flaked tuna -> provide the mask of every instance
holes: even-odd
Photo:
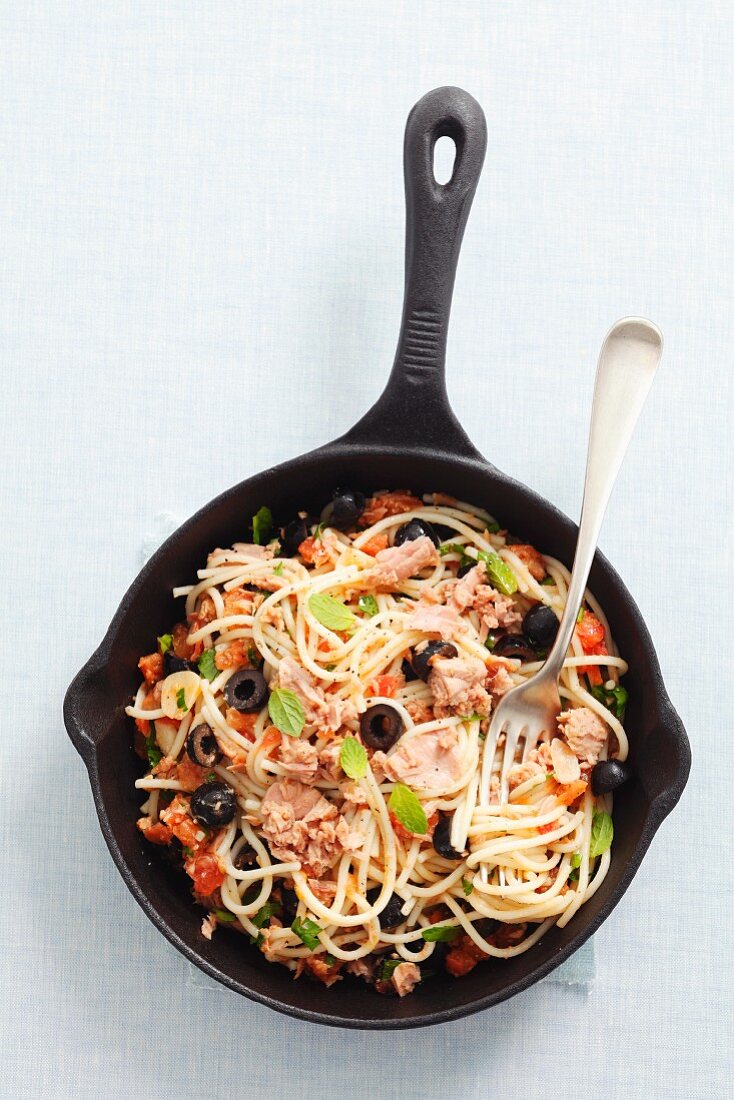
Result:
[[[280,779],[267,790],[261,806],[262,828],[274,857],[281,860],[299,860],[314,878],[320,878],[333,865],[344,850],[356,850],[364,838],[351,831],[347,822],[334,805],[317,789],[307,786],[296,779]]]
[[[459,738],[455,727],[422,733],[402,740],[397,748],[388,756],[380,752],[373,754],[372,767],[382,771],[387,778],[395,782],[401,782],[417,789],[446,789],[460,777],[462,770],[462,758],[459,746]]]
[[[280,747],[279,762],[288,776],[299,780],[305,784],[312,784],[317,777],[319,765],[319,756],[316,747],[308,741],[282,734]]]
[[[441,718],[450,715],[468,715],[474,713],[487,717],[491,711],[492,700],[484,685],[488,671],[483,662],[477,658],[469,657],[441,658],[436,657],[432,663],[432,670],[427,681],[433,694],[435,716]]]
[[[286,656],[280,662],[277,677],[279,686],[295,693],[302,703],[306,723],[313,726],[327,726],[333,730],[338,729],[350,711],[349,705],[343,701],[327,695],[315,682],[310,673],[290,657]]]
[[[398,546],[392,546],[378,552],[375,558],[375,567],[370,572],[370,578],[377,587],[392,588],[429,566],[436,565],[440,560],[436,547],[428,536],[423,535],[417,539],[404,542]]]
[[[609,731],[605,723],[588,707],[578,707],[561,713],[558,718],[559,732],[578,759],[588,761],[591,765],[598,761],[600,752],[606,744]]]

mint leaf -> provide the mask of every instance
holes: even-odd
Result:
[[[474,886],[472,881],[466,878],[462,878],[461,881],[463,891],[466,897],[470,896],[474,889]]]
[[[494,521],[487,525],[486,529],[488,533],[497,534],[501,529],[500,524]]]
[[[571,867],[575,869],[580,867],[582,861],[582,857],[581,852],[577,851],[572,854],[571,859]]]
[[[591,834],[589,854],[591,858],[601,855],[610,848],[613,838],[613,824],[611,816],[604,812],[595,812],[593,816]]]
[[[346,631],[355,625],[356,620],[354,614],[342,603],[329,594],[320,592],[312,595],[308,601],[309,608],[316,619],[328,629],[336,631]]]
[[[176,704],[178,709],[184,711],[188,711],[185,698],[185,688],[180,688],[176,693]]]
[[[228,923],[233,922],[237,919],[234,914],[227,910],[221,909],[215,909],[214,914],[219,922]]]
[[[510,595],[517,591],[518,587],[517,579],[512,571],[496,552],[488,552],[480,550],[477,553],[477,558],[485,563],[489,579],[497,589],[506,595]]]
[[[266,902],[257,912],[252,918],[252,923],[259,929],[269,922],[272,916],[279,915],[282,911],[281,905],[277,902]]]
[[[444,556],[450,553],[457,553],[463,556],[466,554],[466,547],[462,544],[452,542],[448,542],[439,546],[439,555]]]
[[[299,918],[296,918],[291,925],[291,929],[311,952],[313,951],[319,943],[319,937],[321,930],[320,926],[309,918],[305,918],[302,922]]]
[[[383,961],[380,973],[380,979],[384,981],[390,981],[394,972],[397,967],[404,960],[397,958],[399,959],[387,959]]]
[[[549,574],[540,582],[544,586],[554,586],[555,582],[552,576]]]
[[[219,669],[217,668],[215,658],[216,656],[214,648],[210,648],[203,651],[197,663],[200,675],[209,681],[214,681],[219,674]]]
[[[376,615],[379,611],[379,607],[376,598],[372,595],[361,595],[358,600],[358,606],[360,611],[361,611],[369,617]]]
[[[268,704],[268,710],[271,721],[281,732],[293,737],[299,737],[305,724],[305,714],[300,700],[295,693],[287,689],[278,688],[271,693]]]
[[[151,733],[145,741],[145,747],[150,767],[153,768],[159,763],[163,755],[157,744],[154,734]]]
[[[422,938],[427,942],[450,942],[457,938],[461,932],[460,926],[435,925],[422,929]]]
[[[425,810],[417,797],[411,789],[402,783],[396,783],[388,801],[388,807],[403,827],[410,832],[419,835],[423,835],[427,832],[428,826]]]
[[[274,574],[278,576],[282,576],[283,572],[284,564],[281,560],[275,567],[274,570]]]
[[[173,643],[172,635],[169,633],[158,637],[157,641],[161,654],[164,655],[171,647]]]
[[[266,544],[272,531],[273,525],[272,515],[269,507],[263,506],[258,511],[252,518],[253,540],[255,544],[260,545]]]
[[[368,763],[367,753],[362,744],[353,737],[347,736],[341,745],[340,754],[340,764],[346,775],[355,780],[360,779],[366,775]]]

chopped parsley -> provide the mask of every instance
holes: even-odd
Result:
[[[218,921],[225,923],[230,923],[235,921],[236,919],[235,915],[229,911],[219,908],[214,910],[214,915]]]
[[[457,938],[461,932],[460,926],[442,925],[433,925],[423,929],[421,934],[423,939],[427,942],[450,942]]]
[[[462,878],[461,881],[462,888],[465,896],[469,897],[474,889],[474,885],[472,881],[466,878]]]
[[[157,637],[157,641],[161,655],[164,655],[172,647],[173,641],[171,633]]]
[[[396,968],[404,960],[398,959],[387,959],[383,961],[380,972],[380,978],[384,981],[390,981]]]
[[[620,685],[608,691],[601,685],[591,686],[591,693],[594,697],[611,711],[620,721],[624,720],[625,711],[629,696],[627,690]]]
[[[361,595],[358,600],[358,609],[369,617],[376,615],[379,611],[379,607],[376,598],[372,595]]]
[[[266,902],[257,912],[252,918],[252,923],[260,930],[265,924],[270,922],[271,917],[278,915],[282,912],[282,908],[279,902]]]
[[[176,703],[178,709],[184,711],[188,711],[188,708],[186,704],[185,693],[185,688],[180,688],[176,693]]]
[[[274,574],[278,576],[282,576],[284,567],[284,564],[281,560],[274,568]]]
[[[163,754],[158,746],[153,733],[151,733],[145,741],[145,748],[149,763],[151,768],[153,768],[159,763],[163,756]]]
[[[262,506],[252,518],[253,540],[257,545],[265,545],[270,537],[273,526],[273,521],[270,509],[266,506]]]
[[[310,951],[314,951],[319,942],[319,936],[322,928],[308,917],[303,920],[296,918],[291,925],[291,929]]]

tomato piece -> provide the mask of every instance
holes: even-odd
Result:
[[[480,960],[488,957],[473,941],[465,932],[450,947],[445,960],[445,969],[455,977],[462,977],[472,970]]]
[[[170,844],[173,836],[171,831],[162,821],[152,825],[144,831],[144,835],[147,840],[155,844],[164,845]]]
[[[216,857],[210,854],[206,854],[195,858],[191,874],[196,892],[203,896],[209,896],[222,885],[225,875],[220,869]]]
[[[254,728],[258,717],[258,713],[242,713],[233,708],[228,708],[225,714],[225,720],[229,726],[244,737],[251,741],[255,741]]]
[[[163,678],[163,657],[160,653],[156,652],[141,657],[138,663],[138,667],[142,673],[145,680],[148,685],[152,686]]]
[[[390,698],[394,698],[399,690],[404,684],[404,676],[388,675],[384,674],[377,677],[372,682],[369,689],[369,694]]]
[[[192,792],[196,790],[198,786],[205,782],[207,770],[193,762],[185,753],[178,763],[176,777],[187,792]]]
[[[383,518],[423,508],[423,502],[407,491],[395,491],[368,498],[365,508],[359,520],[359,525],[364,528],[369,527]]]
[[[605,630],[603,625],[597,617],[591,612],[585,611],[580,621],[576,626],[576,633],[583,650],[586,654],[594,652],[594,648],[605,641]]]
[[[387,548],[388,544],[388,536],[384,533],[380,533],[375,535],[360,547],[363,552],[371,556],[375,556],[380,551]]]

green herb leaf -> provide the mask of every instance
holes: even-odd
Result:
[[[200,675],[209,681],[214,681],[219,674],[220,670],[216,667],[216,655],[213,647],[203,651],[199,658],[197,663]]]
[[[316,527],[314,531],[313,536],[314,541],[319,541],[326,526],[327,525],[323,523],[319,523]]]
[[[574,882],[578,881],[580,874],[579,868],[573,868],[569,873],[567,882]]]
[[[188,858],[191,858],[194,854],[192,849],[187,846],[183,846],[182,849],[183,854]]]
[[[555,586],[555,582],[552,576],[550,574],[543,578],[541,585],[550,587]]]
[[[609,708],[612,712],[620,721],[624,720],[625,711],[629,696],[626,688],[619,685],[608,692],[602,685],[592,685],[590,689],[593,696],[605,706]]]
[[[260,654],[256,647],[250,646],[247,652],[247,656],[249,661],[253,667],[257,667],[263,662]]]
[[[215,772],[211,772],[207,774],[206,779],[207,782],[211,782],[215,781],[217,777]]]
[[[265,924],[270,922],[271,916],[278,915],[283,911],[279,902],[266,902],[257,912],[252,918],[252,923],[260,930]]]
[[[263,506],[258,511],[252,518],[253,540],[255,544],[260,545],[266,544],[272,531],[273,525],[272,515],[269,507]]]
[[[480,550],[477,554],[477,558],[485,563],[489,579],[499,591],[507,595],[513,594],[518,588],[518,581],[510,568],[495,551],[489,552]]]
[[[585,611],[583,607],[579,610],[576,621],[578,625],[579,624],[581,623],[584,617]]]
[[[271,721],[281,732],[293,737],[299,737],[305,724],[305,714],[300,700],[295,693],[287,689],[278,688],[271,693],[268,704],[268,710]]]
[[[486,529],[488,533],[494,534],[498,533],[501,529],[500,525],[497,521],[493,521],[487,525]]]
[[[427,942],[450,942],[457,938],[461,932],[460,926],[438,925],[433,925],[422,930],[422,938]]]
[[[160,652],[163,656],[170,649],[173,643],[172,635],[169,633],[158,637],[157,640]]]
[[[261,931],[256,937],[250,935],[250,943],[258,947],[261,948],[265,941],[265,937]]]
[[[163,754],[158,746],[153,733],[151,733],[145,742],[145,748],[149,763],[151,768],[153,768],[159,763],[163,756]]]
[[[225,923],[230,923],[236,920],[236,915],[230,912],[230,911],[218,908],[213,911],[218,921]]]
[[[355,625],[356,620],[354,614],[342,603],[327,593],[319,592],[312,595],[308,601],[309,608],[316,619],[328,629],[336,631],[346,631]]]
[[[284,563],[281,561],[274,567],[274,574],[278,576],[282,576],[284,567]]]
[[[581,852],[577,851],[572,854],[571,859],[571,867],[575,869],[580,867],[582,860],[582,856]]]
[[[176,699],[177,709],[184,711],[188,711],[188,707],[186,706],[185,693],[185,688],[180,688],[176,693]]]
[[[466,556],[466,547],[465,545],[453,542],[448,542],[439,546],[439,555],[444,556],[450,553],[456,553],[462,556]]]
[[[466,878],[462,878],[461,881],[463,891],[465,896],[469,897],[472,893],[474,889],[474,885],[472,881]]]
[[[611,816],[604,812],[595,812],[593,816],[591,834],[589,854],[591,858],[598,856],[606,852],[610,848],[613,838],[613,824]]]
[[[410,832],[419,835],[423,835],[427,832],[428,826],[425,810],[417,797],[411,789],[402,783],[396,783],[388,801],[388,807],[403,827]]]
[[[346,775],[355,780],[360,779],[366,775],[368,764],[367,754],[363,745],[353,737],[347,736],[342,743],[340,751],[340,764]]]
[[[494,649],[498,639],[496,635],[489,633],[484,643],[486,648],[490,651]]]
[[[383,961],[380,973],[381,980],[386,981],[390,981],[396,968],[404,960],[398,959],[387,959]]]
[[[329,966],[333,966],[337,961],[335,957],[330,953],[326,953],[324,957],[324,962]]]
[[[483,716],[476,712],[466,715],[460,716],[461,720],[467,722],[474,721],[478,721],[482,720]]]
[[[319,943],[319,937],[321,930],[320,926],[309,918],[305,918],[302,922],[299,918],[296,918],[291,925],[291,929],[311,952],[313,951]]]
[[[360,610],[369,617],[376,615],[379,611],[379,607],[376,598],[372,595],[361,595],[358,600],[358,606]]]

